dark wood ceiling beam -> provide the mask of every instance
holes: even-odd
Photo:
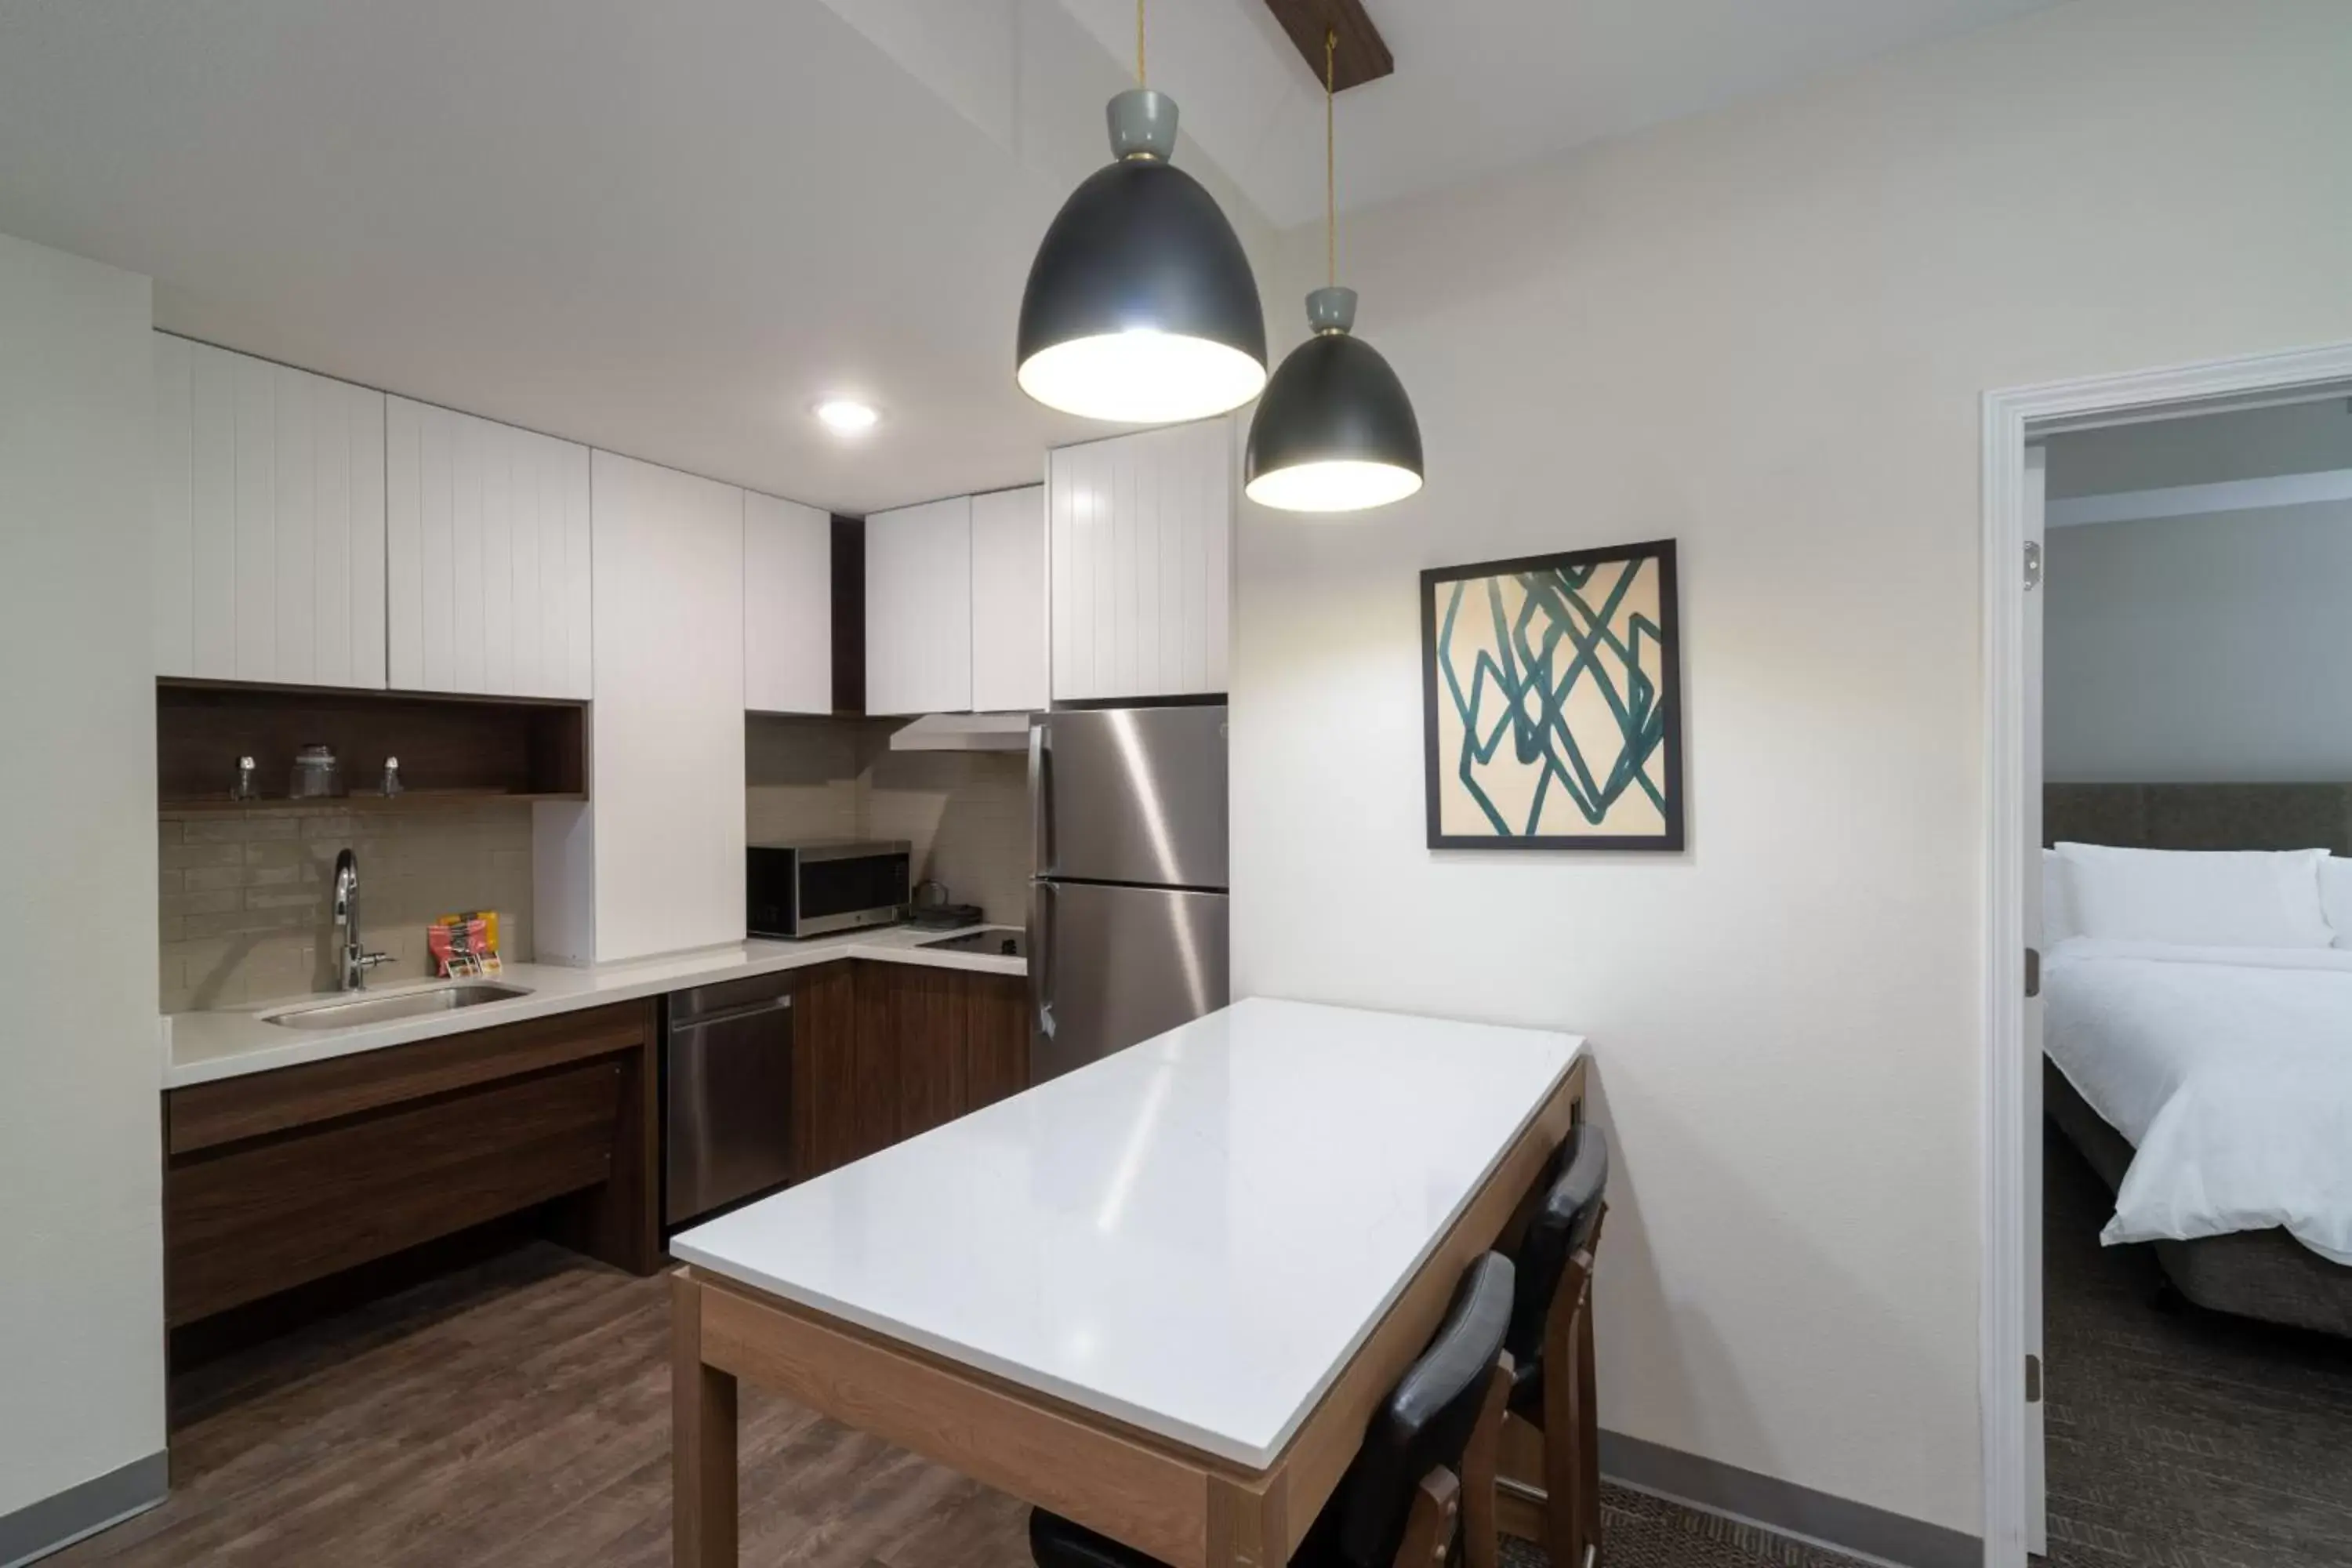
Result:
[[[1342,91],[1392,73],[1395,61],[1360,0],[1265,0],[1268,8],[1305,58],[1318,85],[1324,81],[1326,39],[1328,32],[1338,35],[1332,74],[1336,90]]]

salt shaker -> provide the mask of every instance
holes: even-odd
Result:
[[[245,802],[258,799],[258,792],[256,781],[256,761],[251,755],[238,757],[236,778],[229,796],[232,801]]]
[[[399,762],[397,756],[386,756],[383,762],[380,784],[381,794],[388,798],[402,794],[404,788],[399,773]]]

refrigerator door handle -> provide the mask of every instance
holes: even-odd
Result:
[[[1050,753],[1046,740],[1048,721],[1042,716],[1031,725],[1029,735],[1028,780],[1032,816],[1033,876],[1048,876],[1053,863],[1050,845],[1052,815],[1046,796],[1049,784],[1047,774]]]
[[[1028,982],[1035,1034],[1049,1042],[1056,1033],[1053,1005],[1052,974],[1054,886],[1049,882],[1039,880],[1032,882],[1029,936]]]

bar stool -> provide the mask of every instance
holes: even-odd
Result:
[[[1610,1153],[1607,1137],[1597,1125],[1580,1124],[1571,1130],[1554,1161],[1550,1183],[1536,1203],[1515,1254],[1517,1290],[1506,1347],[1515,1364],[1514,1384],[1501,1436],[1503,1493],[1493,1505],[1501,1530],[1544,1542],[1555,1568],[1585,1568],[1600,1555],[1601,1533],[1596,1394],[1591,1289],[1594,1259],[1605,1214]],[[1506,1506],[1514,1500],[1531,1504],[1540,1497],[1540,1510]]]
[[[1391,1391],[1369,1425],[1361,1447],[1291,1560],[1293,1568],[1442,1568],[1452,1548],[1468,1482],[1459,1472],[1468,1453],[1484,1448],[1492,1490],[1492,1461],[1513,1374],[1502,1347],[1514,1307],[1513,1266],[1491,1251],[1470,1265],[1435,1337]],[[1157,1560],[1043,1509],[1033,1509],[1028,1521],[1032,1556],[1038,1568],[1161,1568]],[[1471,1563],[1492,1564],[1496,1550],[1490,1534],[1481,1557],[1474,1542],[1465,1542]]]

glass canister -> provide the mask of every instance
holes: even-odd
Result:
[[[324,744],[310,744],[300,747],[296,753],[289,778],[289,797],[297,800],[334,797],[342,795],[342,782],[340,763],[331,747]]]

